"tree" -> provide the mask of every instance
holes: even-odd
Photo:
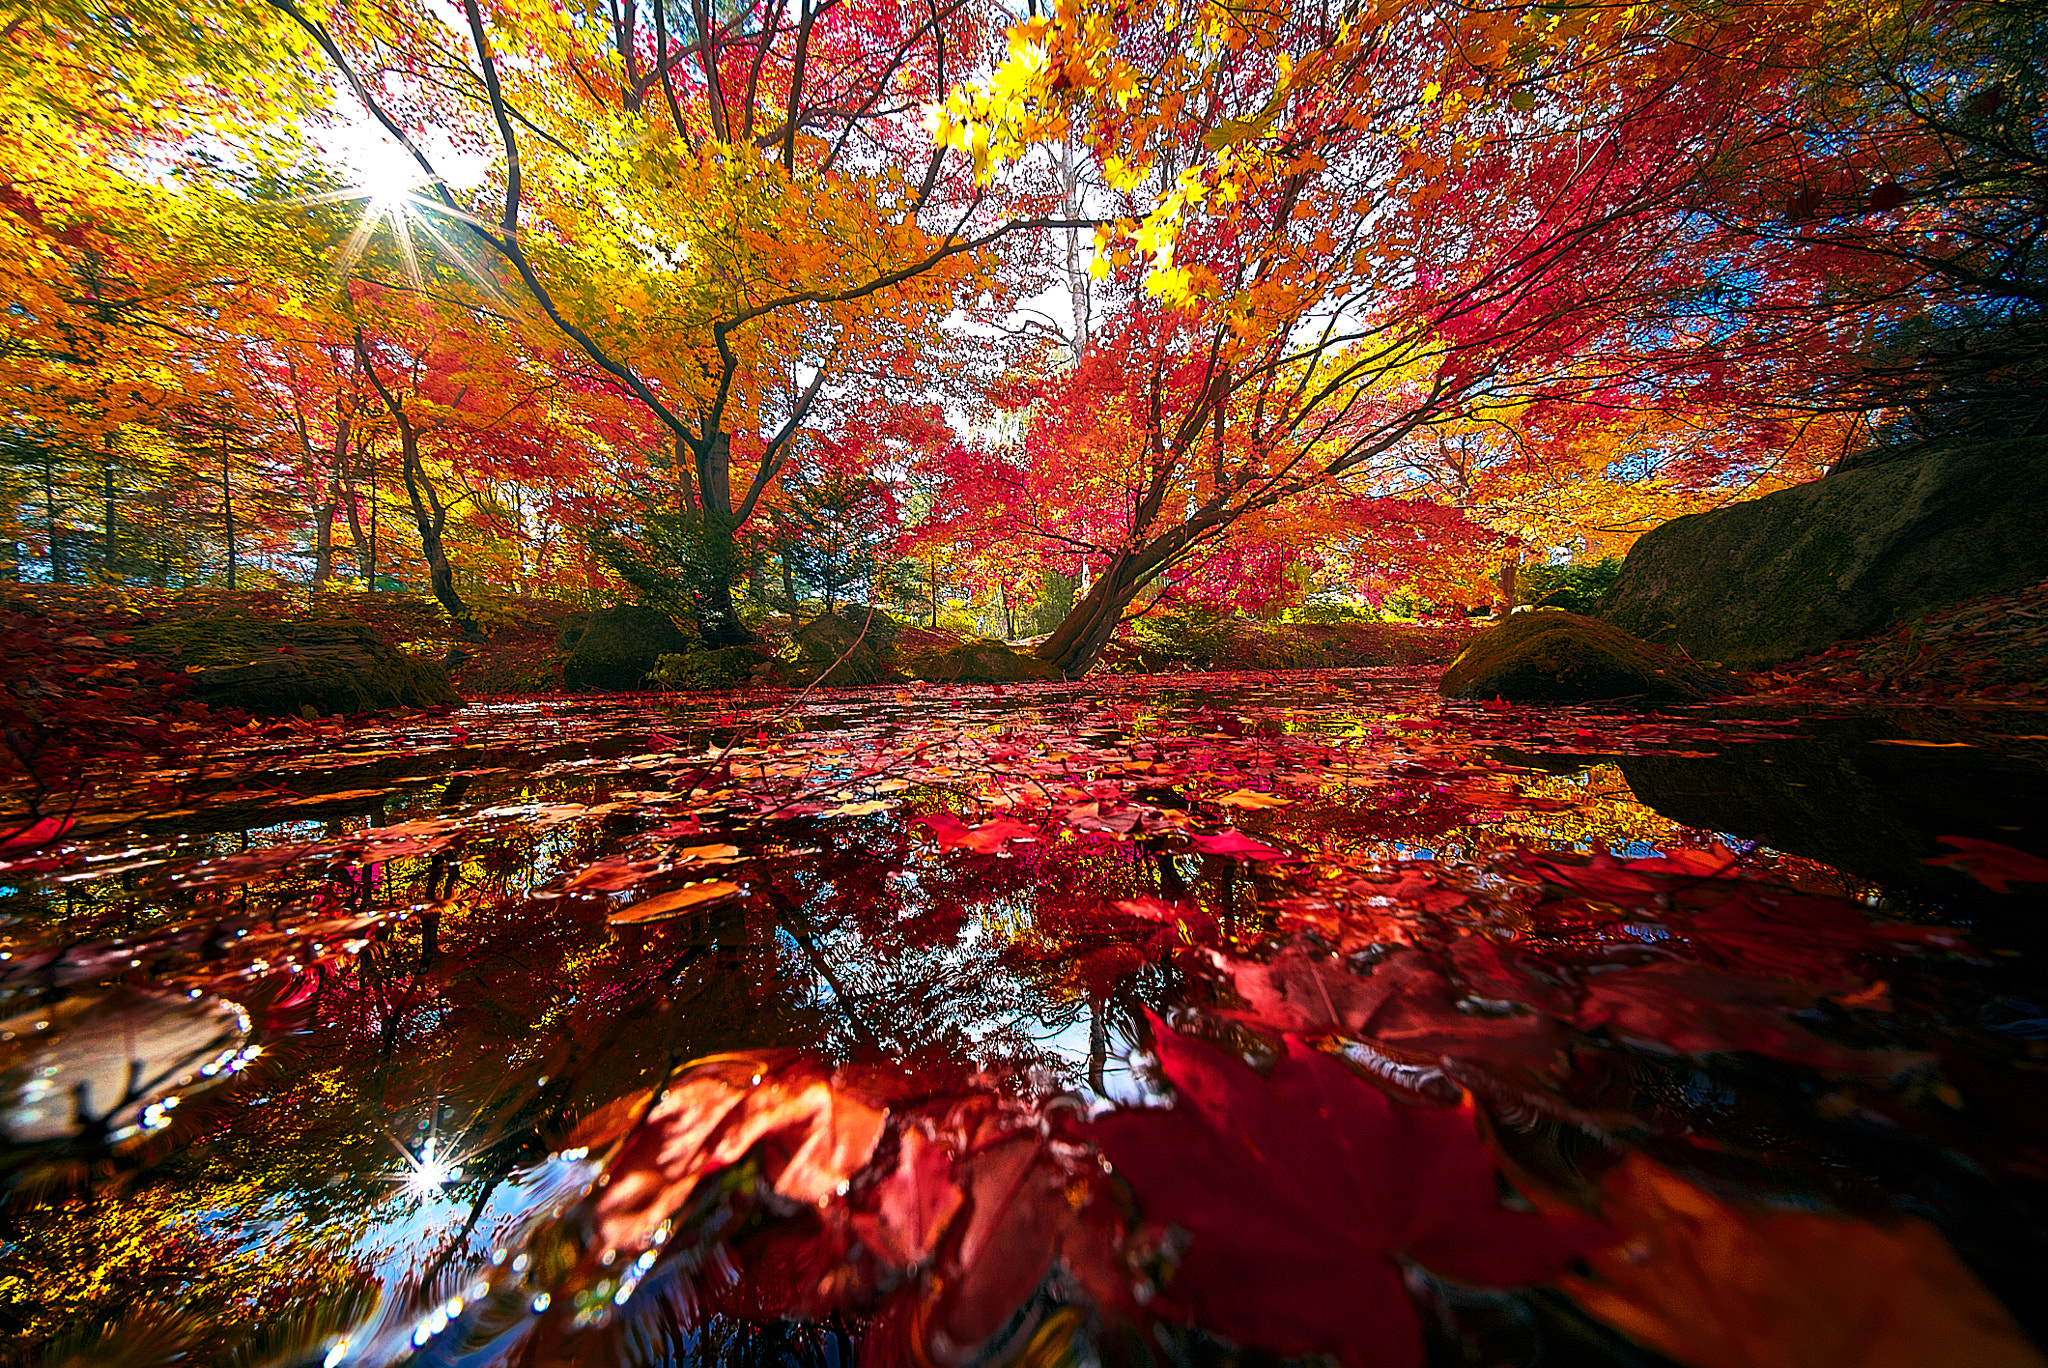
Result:
[[[1515,427],[1534,412],[1613,430],[1618,414],[1740,412],[1738,397],[1801,357],[1824,368],[1853,366],[1852,339],[1821,346],[1826,310],[1797,311],[1798,341],[1759,324],[1774,296],[1821,278],[1823,262],[1732,306],[1721,303],[1755,258],[1705,221],[1701,205],[1764,155],[1798,106],[1818,52],[1801,20],[1766,8],[1466,12],[1407,5],[1347,16],[1275,6],[1247,11],[1190,1],[1139,12],[1069,8],[1017,25],[1005,67],[949,99],[939,138],[974,152],[987,175],[1030,148],[1085,140],[1123,214],[1098,233],[1093,271],[1113,292],[1090,337],[1100,359],[1034,379],[1029,433],[958,488],[1020,509],[992,531],[1077,553],[1099,570],[1092,587],[1040,652],[1070,676],[1087,668],[1142,587],[1281,504],[1428,496],[1410,472],[1445,431]],[[1756,452],[1726,443],[1709,481],[1757,464]]]
[[[445,83],[444,30],[429,10],[365,4],[320,20],[290,0],[269,0],[310,35],[371,115],[414,155],[436,211],[511,273],[504,287],[545,327],[644,407],[672,447],[672,501],[700,524],[710,583],[698,627],[713,644],[745,638],[730,599],[734,536],[760,510],[804,432],[851,376],[917,383],[916,351],[953,309],[993,284],[983,249],[1021,230],[1058,221],[1009,215],[1006,198],[972,183],[968,159],[931,142],[922,112],[977,60],[991,12],[962,0],[917,8],[894,0],[846,0],[680,13],[666,0],[613,8],[607,25],[571,25],[548,6],[466,0],[462,10],[470,75]],[[437,115],[481,121],[496,144],[502,193],[489,209],[458,200],[414,133],[429,89],[449,92]],[[368,70],[390,71],[407,94],[387,97],[361,77]]]

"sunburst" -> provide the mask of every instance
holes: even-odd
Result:
[[[360,203],[361,209],[334,265],[336,283],[346,282],[381,229],[391,232],[407,280],[415,292],[426,290],[415,233],[428,240],[495,302],[503,302],[496,284],[450,236],[444,227],[457,222],[489,231],[488,224],[452,204],[434,189],[443,182],[412,165],[378,157],[353,168],[352,184],[346,188],[287,201],[293,206],[305,208],[328,204]]]

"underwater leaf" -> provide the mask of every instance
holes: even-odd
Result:
[[[2039,1368],[2048,1363],[1998,1302],[1952,1252],[1936,1228],[1913,1218],[1887,1228],[1844,1217],[1800,1212],[1743,1210],[1635,1154],[1609,1175],[1603,1185],[1605,1215],[1625,1235],[1624,1243],[1589,1256],[1597,1277],[1565,1279],[1565,1288],[1589,1313],[1690,1368],[1917,1368],[1935,1363],[1963,1368]]]
[[[1134,1192],[1144,1217],[1184,1228],[1190,1241],[1166,1292],[1192,1321],[1247,1346],[1281,1354],[1334,1353],[1345,1364],[1421,1365],[1423,1343],[1396,1259],[1407,1258],[1452,1278],[1494,1286],[1532,1283],[1558,1275],[1573,1258],[1611,1242],[1611,1233],[1595,1222],[1523,1214],[1499,1205],[1495,1165],[1469,1110],[1399,1104],[1341,1064],[1292,1037],[1267,1078],[1223,1051],[1155,1024],[1156,1054],[1177,1098],[1171,1108],[1124,1109],[1099,1118],[1087,1130]]]

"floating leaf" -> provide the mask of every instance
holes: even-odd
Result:
[[[739,885],[726,880],[705,880],[645,899],[609,915],[607,921],[612,925],[634,924],[667,918],[738,896],[743,891]]]

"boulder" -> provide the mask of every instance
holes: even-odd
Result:
[[[661,656],[685,653],[698,644],[664,613],[640,606],[623,606],[592,611],[563,665],[563,682],[570,690],[632,690],[644,687],[647,674],[656,669]]]
[[[790,638],[799,655],[795,662],[786,662],[785,676],[789,682],[800,685],[856,686],[876,683],[894,677],[893,645],[899,627],[883,609],[850,606],[835,613],[825,613],[798,628]]]
[[[137,630],[133,648],[138,655],[155,656],[188,673],[192,698],[213,707],[239,709],[260,716],[351,714],[401,706],[419,707],[461,703],[443,667],[435,660],[405,654],[359,621],[328,617],[284,621],[239,614],[161,621]]]
[[[2023,588],[2048,575],[2048,439],[2028,438],[1989,442],[1929,442],[1876,450],[1847,460],[1822,479],[1712,512],[1675,519],[1643,536],[1630,551],[1619,578],[1598,605],[1600,618],[1638,636],[1732,668],[1754,669],[1810,654],[1840,640],[1868,636],[1962,599]]]
[[[1521,612],[1476,635],[1444,671],[1439,688],[1446,698],[1564,703],[1615,700],[1651,702],[1690,702],[1742,691],[1742,684],[1728,675],[1689,663],[1601,621],[1561,611]]]
[[[573,650],[588,628],[592,614],[588,611],[580,610],[570,613],[563,619],[555,635],[555,644],[558,649],[565,652]]]
[[[908,670],[918,679],[938,683],[1006,683],[1056,679],[1058,675],[1053,666],[999,641],[984,639],[964,641],[917,658]]]

